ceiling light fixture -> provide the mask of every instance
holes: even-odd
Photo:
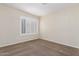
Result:
[[[47,3],[42,3],[42,5],[47,5]]]

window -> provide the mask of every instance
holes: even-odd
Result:
[[[23,17],[22,15],[20,22],[21,20],[21,25],[20,26],[21,30],[21,34],[26,35],[33,34],[37,34],[38,32],[38,24],[39,24],[37,19],[28,17]]]

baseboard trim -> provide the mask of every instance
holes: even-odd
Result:
[[[32,41],[34,41],[41,40],[46,41],[50,43],[54,43],[58,45],[64,46],[72,48],[77,49],[79,50],[79,48],[74,47],[63,44],[57,42],[51,41],[44,39],[43,39],[37,38],[39,39],[35,39],[28,41],[17,43],[14,44],[1,47],[0,48],[1,49],[12,46],[18,45],[24,43],[28,43]]]
[[[77,49],[79,50],[79,48],[67,45],[56,42],[44,39],[40,39],[46,41],[47,41],[51,43],[53,43],[64,46],[72,48]]]
[[[35,39],[31,40],[22,42],[20,42],[13,44],[8,45],[1,47],[0,48],[1,49],[12,46],[19,45],[20,44],[29,42],[38,40],[39,39]]]

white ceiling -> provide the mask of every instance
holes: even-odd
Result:
[[[69,3],[8,3],[4,4],[18,9],[19,9],[23,11],[28,12],[34,15],[41,16],[43,16],[49,13],[58,11],[65,8],[74,6],[75,5],[79,5],[79,4]]]

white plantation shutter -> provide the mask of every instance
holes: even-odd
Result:
[[[25,33],[26,33],[26,21],[27,20],[23,19],[21,21],[21,29],[22,31],[20,32]]]
[[[21,17],[21,28],[20,26],[21,30],[21,34],[28,34],[26,35],[31,34],[37,34],[38,32],[38,24],[39,24],[37,19],[25,17]]]

